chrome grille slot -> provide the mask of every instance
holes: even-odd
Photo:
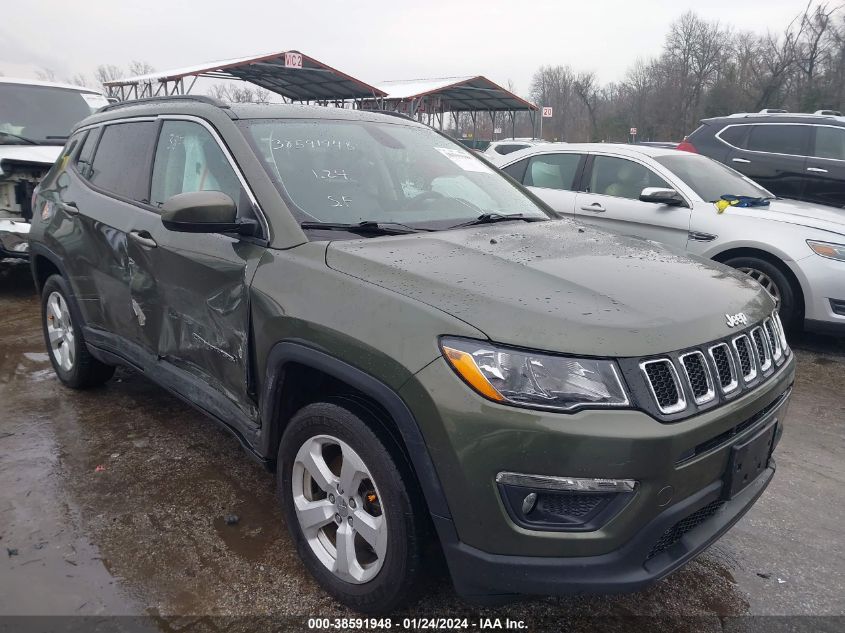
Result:
[[[772,354],[770,346],[768,342],[768,338],[764,333],[761,327],[757,326],[752,330],[751,334],[754,344],[759,365],[761,372],[767,372],[772,366]]]
[[[739,368],[742,376],[745,382],[750,382],[756,378],[757,374],[757,369],[750,342],[747,335],[743,334],[734,338],[732,342],[734,348],[737,354],[739,361]]]
[[[739,384],[734,359],[727,344],[725,343],[720,343],[709,348],[709,352],[716,369],[716,373],[719,384],[723,393],[730,393],[737,389]]]
[[[696,351],[680,355],[680,361],[687,379],[688,384],[693,395],[694,402],[699,405],[712,401],[715,397],[715,391],[713,382],[710,371],[704,356],[700,351]]]
[[[764,322],[763,327],[773,353],[773,359],[776,363],[780,362],[783,356],[783,350],[781,346],[780,338],[776,330],[773,322],[771,318],[767,318]]]
[[[674,365],[668,358],[640,362],[641,367],[652,395],[662,414],[671,414],[679,412],[686,408],[686,400]]]
[[[778,312],[777,311],[773,313],[773,319],[776,330],[778,334],[784,356],[789,356],[790,350],[786,339],[784,327],[781,320]]]

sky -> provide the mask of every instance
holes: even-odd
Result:
[[[527,94],[532,73],[541,65],[568,64],[578,71],[594,70],[602,82],[621,80],[634,60],[658,54],[671,21],[689,10],[740,30],[779,31],[806,7],[806,0],[582,0],[578,2],[542,0],[418,0],[414,2],[376,2],[369,0],[276,0],[272,2],[239,1],[125,0],[23,0],[0,19],[0,72],[8,77],[35,77],[40,67],[52,68],[59,80],[81,73],[91,76],[99,63],[125,66],[132,60],[142,60],[161,70],[262,53],[295,49],[371,84],[384,80],[476,75],[484,75],[503,85],[512,80],[518,93]]]

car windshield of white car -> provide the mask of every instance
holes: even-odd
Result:
[[[723,195],[744,196],[754,198],[772,198],[773,194],[741,174],[713,160],[703,156],[685,153],[678,153],[654,157],[656,161],[666,168],[693,190],[699,197],[708,202],[714,202],[720,199]]]

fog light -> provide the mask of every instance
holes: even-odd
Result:
[[[625,506],[634,496],[637,484],[634,480],[572,478],[502,472],[497,475],[496,480],[505,507],[514,522],[527,529],[547,531],[589,531],[598,529],[605,524]]]
[[[526,515],[530,513],[534,508],[536,504],[537,498],[537,494],[532,492],[527,495],[524,499],[522,505],[522,513]]]

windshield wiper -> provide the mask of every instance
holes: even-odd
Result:
[[[433,229],[416,228],[411,226],[396,222],[381,222],[366,220],[356,223],[341,223],[331,222],[309,221],[302,222],[300,225],[303,229],[331,230],[346,231],[354,233],[367,233],[377,235],[397,235],[414,233],[424,231],[432,231]]]
[[[38,145],[40,144],[36,141],[23,136],[0,130],[0,136],[5,136],[17,139],[33,145]]]
[[[529,222],[543,221],[550,218],[533,216],[525,217],[522,213],[511,214],[485,213],[474,219],[448,227],[450,229],[452,229],[475,225],[490,224],[498,222],[519,220]]]

